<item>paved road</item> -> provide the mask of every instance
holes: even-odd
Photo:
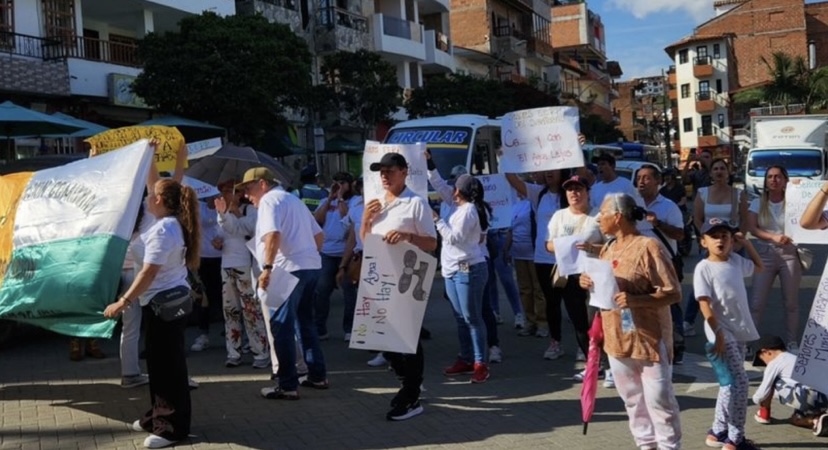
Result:
[[[615,391],[599,387],[596,411],[587,436],[583,436],[579,401],[580,385],[570,378],[581,367],[574,360],[575,345],[569,324],[564,324],[566,357],[555,361],[542,360],[547,341],[532,337],[517,337],[511,325],[512,314],[505,312],[506,323],[499,328],[505,361],[492,367],[492,377],[484,385],[470,385],[465,378],[445,378],[440,370],[451,363],[457,350],[456,331],[448,303],[442,300],[442,283],[437,280],[425,321],[435,337],[425,343],[427,369],[424,414],[410,421],[395,423],[384,420],[389,401],[399,385],[388,370],[367,367],[368,352],[348,350],[340,334],[323,344],[330,374],[331,389],[327,391],[302,390],[300,402],[267,401],[259,397],[259,389],[270,385],[269,376],[248,366],[232,369],[223,368],[224,354],[217,325],[210,335],[215,346],[189,357],[190,372],[202,385],[193,394],[193,433],[197,436],[176,448],[219,449],[253,448],[262,449],[497,448],[634,449],[622,404]],[[119,387],[117,357],[73,363],[68,360],[68,338],[42,334],[28,335],[12,348],[0,351],[0,449],[140,449],[145,435],[129,431],[127,424],[144,412],[149,402],[146,388],[126,390]],[[681,409],[685,449],[701,449],[712,418],[717,391],[712,374],[701,353],[701,338],[691,338],[686,364],[676,368],[674,379]],[[781,422],[789,413],[779,406],[773,412],[776,422],[770,426],[748,421],[747,434],[764,448],[785,449],[828,448],[828,439],[818,439],[806,430],[796,429]],[[802,283],[802,315],[806,318],[826,253],[819,248],[815,266]],[[761,328],[771,332],[782,332],[781,303],[778,286]],[[331,324],[341,317],[341,302],[336,301]],[[110,355],[117,355],[114,340],[103,344]],[[753,388],[758,383],[760,372],[750,369]],[[687,271],[694,266],[688,258]],[[504,299],[503,311],[509,311]]]

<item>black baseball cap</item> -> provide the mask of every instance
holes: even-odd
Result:
[[[381,170],[382,168],[397,167],[404,169],[408,168],[407,162],[403,155],[396,153],[385,153],[379,162],[373,163],[369,166],[370,171],[376,172]]]
[[[599,155],[592,158],[591,161],[594,165],[601,161],[604,161],[614,167],[616,165],[616,161],[615,157],[608,153],[603,153]]]
[[[723,228],[727,230],[731,233],[734,233],[740,230],[734,226],[728,221],[717,218],[713,217],[715,218],[711,218],[702,225],[701,232],[703,235],[709,234],[718,229]]]
[[[750,346],[756,349],[753,360],[753,366],[758,367],[763,367],[767,365],[763,362],[759,356],[763,350],[779,350],[786,351],[786,345],[782,339],[778,336],[769,335],[765,335]]]

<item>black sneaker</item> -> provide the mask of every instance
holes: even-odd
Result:
[[[828,414],[822,414],[815,422],[813,432],[815,436],[823,437],[828,436]]]
[[[423,409],[419,401],[415,401],[414,403],[397,404],[392,410],[387,413],[386,418],[392,421],[401,421],[409,419],[422,413]]]

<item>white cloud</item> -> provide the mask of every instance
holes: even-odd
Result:
[[[698,23],[710,18],[714,13],[712,4],[712,0],[609,0],[609,6],[629,12],[638,19],[642,19],[655,14],[664,13],[683,12],[690,15]]]

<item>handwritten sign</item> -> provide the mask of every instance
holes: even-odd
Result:
[[[211,155],[220,149],[222,145],[222,138],[212,138],[206,140],[198,141],[186,144],[188,153],[188,160],[195,159]]]
[[[511,227],[512,217],[513,190],[503,174],[494,174],[490,175],[482,175],[475,177],[483,184],[484,190],[484,199],[492,208],[492,213],[490,229],[499,229]]]
[[[423,320],[435,273],[437,262],[433,256],[408,243],[386,244],[379,235],[367,235],[364,243],[363,258],[351,337],[350,348],[395,352],[410,354],[415,353]]]
[[[183,136],[175,127],[157,126],[132,126],[107,130],[85,140],[95,148],[95,155],[99,155],[128,145],[141,139],[156,139],[160,142],[155,155],[157,170],[170,172],[174,171],[179,148],[184,144],[185,140]]]
[[[408,175],[406,179],[406,185],[414,192],[424,198],[428,199],[428,178],[425,154],[426,148],[425,143],[409,144],[381,144],[375,141],[366,141],[363,159],[364,198],[366,204],[371,200],[385,196],[380,173],[370,171],[370,165],[379,161],[385,153],[398,153],[404,156],[408,165]]]
[[[785,234],[791,237],[796,244],[821,244],[825,243],[828,236],[824,230],[805,230],[799,224],[803,213],[812,199],[823,184],[825,180],[801,180],[798,184],[788,183],[787,185],[785,199]]]
[[[583,153],[578,141],[579,131],[579,116],[578,109],[574,107],[546,107],[508,113],[503,117],[501,130],[502,152],[500,163],[501,171],[505,173],[524,173],[584,166]]]
[[[802,338],[799,351],[793,373],[792,378],[821,392],[828,392],[828,378],[824,377],[828,369],[828,265],[826,265],[816,292]]]

